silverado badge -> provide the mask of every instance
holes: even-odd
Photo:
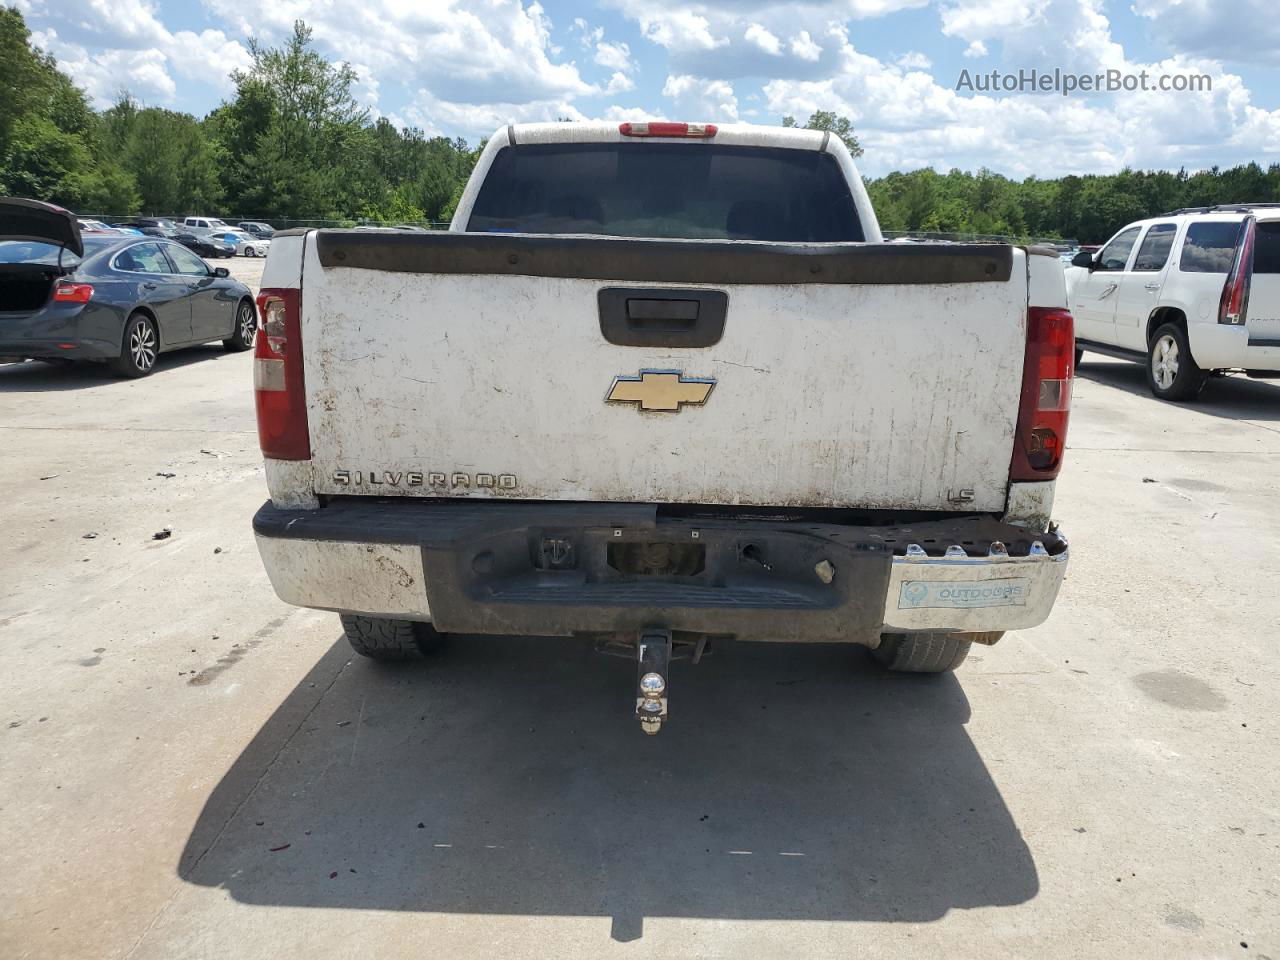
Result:
[[[678,412],[685,405],[704,405],[716,383],[715,378],[686,378],[681,370],[641,370],[638,376],[617,376],[605,398],[608,403],[636,403],[642,411]]]

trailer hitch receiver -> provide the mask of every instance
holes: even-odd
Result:
[[[668,716],[668,677],[672,651],[672,635],[668,629],[644,629],[641,633],[637,647],[638,659],[638,674],[636,708],[636,715],[645,734],[656,735],[661,729]]]

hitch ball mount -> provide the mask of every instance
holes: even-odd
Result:
[[[637,683],[636,714],[645,735],[655,735],[660,731],[668,716],[668,679],[672,650],[672,635],[668,629],[648,629],[641,632],[637,646],[638,678]]]

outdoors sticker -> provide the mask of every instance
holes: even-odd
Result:
[[[976,608],[1025,605],[1030,582],[1028,578],[1008,578],[999,580],[979,581],[909,581],[902,584],[898,604],[898,609],[941,608]]]

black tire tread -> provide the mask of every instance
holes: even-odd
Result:
[[[137,379],[150,375],[158,364],[159,348],[159,329],[154,319],[148,316],[142,311],[136,311],[128,317],[124,326],[120,355],[108,361],[108,366],[116,375],[130,379]],[[134,363],[128,349],[128,336],[130,328],[139,317],[144,318],[149,322],[156,336],[157,352],[157,359],[150,370],[144,371],[139,369]]]
[[[1209,377],[1195,362],[1192,356],[1186,331],[1177,323],[1167,323],[1161,325],[1152,335],[1148,348],[1148,353],[1145,368],[1149,387],[1153,395],[1159,399],[1178,402],[1194,400],[1198,397]],[[1180,356],[1180,368],[1172,387],[1167,391],[1161,392],[1156,384],[1152,368],[1152,355],[1155,344],[1167,333],[1171,334],[1177,343]]]
[[[915,634],[886,634],[882,636],[880,644],[873,652],[874,658],[892,672],[940,673],[953,671],[963,663],[971,646],[971,641],[962,634],[932,632]]]
[[[251,301],[242,300],[237,304],[234,321],[235,325],[233,335],[222,340],[223,349],[228,352],[241,352],[251,349],[253,345],[251,342],[245,342],[240,335],[239,312],[242,305],[248,302],[255,315],[255,325],[257,320],[256,310]]]
[[[371,617],[352,614],[339,614],[347,640],[356,653],[372,659],[386,661],[400,661],[421,659],[438,645],[441,637],[430,624],[398,619]]]

